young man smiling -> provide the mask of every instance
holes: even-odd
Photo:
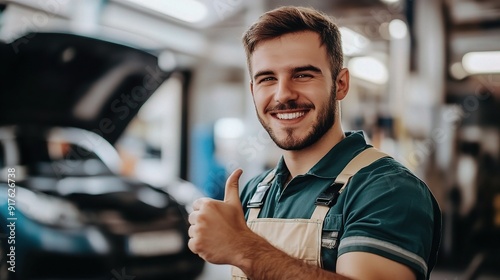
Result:
[[[426,185],[403,166],[367,144],[361,132],[344,132],[341,126],[339,102],[347,95],[349,87],[349,71],[342,67],[341,39],[337,27],[328,17],[314,10],[300,7],[282,7],[265,14],[247,30],[243,38],[251,80],[250,86],[258,118],[273,140],[283,151],[283,156],[276,168],[252,179],[242,190],[240,199],[238,188],[238,179],[243,171],[237,170],[228,178],[224,201],[205,199],[196,200],[190,215],[189,248],[210,263],[234,265],[233,279],[427,279],[434,264],[440,240],[441,220],[439,207]]]

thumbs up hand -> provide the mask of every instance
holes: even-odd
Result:
[[[239,208],[242,213],[242,206],[239,195],[239,182],[238,182],[240,177],[243,172],[241,169],[237,169],[230,175],[226,182],[225,189],[224,202],[227,204],[232,205]]]
[[[236,261],[238,249],[242,246],[241,238],[253,234],[246,224],[238,189],[238,181],[242,173],[242,169],[236,169],[229,177],[226,182],[224,202],[208,198],[203,198],[196,200],[193,204],[193,211],[189,216],[189,222],[191,225],[189,229],[189,235],[190,239],[188,243],[190,250],[209,262],[217,264],[232,264]]]

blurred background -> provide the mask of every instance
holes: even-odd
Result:
[[[312,6],[330,15],[340,26],[343,38],[344,60],[351,73],[351,90],[342,105],[342,122],[345,130],[364,130],[372,144],[395,157],[429,184],[443,211],[444,233],[439,261],[431,279],[500,279],[500,113],[500,0],[314,0],[306,1],[284,0],[149,0],[46,0],[0,1],[0,40],[16,53],[36,41],[40,44],[54,39],[39,34],[48,33],[72,34],[110,42],[140,50],[154,57],[157,65],[145,72],[161,73],[162,80],[141,104],[120,94],[133,88],[125,88],[102,103],[110,120],[128,110],[136,112],[121,127],[120,134],[108,140],[118,157],[113,174],[140,181],[171,194],[189,211],[189,203],[195,198],[204,195],[219,199],[223,197],[225,180],[234,168],[244,168],[242,182],[275,165],[280,154],[256,118],[251,96],[244,52],[240,42],[243,31],[264,12],[283,5]],[[72,108],[72,114],[87,116],[99,102],[99,87],[110,86],[100,82],[93,83],[93,95],[84,100],[81,96],[70,102],[60,98],[48,101]],[[32,174],[21,161],[5,159],[12,148],[5,135],[0,153],[2,170],[15,167],[19,176]],[[225,279],[229,272],[228,267],[206,265],[197,279]],[[16,134],[16,127],[27,124],[26,118],[6,117],[0,124],[8,128],[4,135]],[[78,126],[88,131],[102,127],[102,115],[97,114],[95,123]],[[10,67],[0,77],[0,94],[4,103],[5,93],[18,94],[3,90]],[[65,62],[71,61],[75,53],[69,48],[59,54]],[[108,71],[99,78],[113,79],[114,72]],[[69,126],[64,121],[55,121],[54,126]],[[85,67],[98,68],[98,64],[87,64]],[[88,44],[84,48],[91,51],[94,45]],[[21,107],[24,103],[11,101]]]

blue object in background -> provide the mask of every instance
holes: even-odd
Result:
[[[189,180],[197,186],[203,193],[209,197],[222,200],[224,197],[224,192],[225,182],[227,178],[227,174],[225,168],[217,160],[215,156],[215,145],[213,124],[205,124],[196,126],[193,130],[190,151]]]

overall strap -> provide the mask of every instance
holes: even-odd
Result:
[[[269,172],[262,182],[259,183],[256,191],[250,200],[247,204],[247,208],[250,208],[248,219],[249,221],[257,218],[258,215],[266,197],[276,173],[276,168],[275,168]]]
[[[337,177],[333,184],[318,196],[315,203],[317,205],[312,215],[312,218],[319,218],[323,219],[328,211],[336,202],[338,197],[344,190],[351,177],[361,169],[371,164],[377,160],[384,157],[388,157],[390,156],[372,147],[367,149],[366,149],[353,158],[344,168]]]
[[[371,147],[366,149],[353,158],[337,177],[334,183],[340,183],[345,185],[351,177],[355,174],[361,169],[371,164],[381,158],[386,157],[391,157],[375,148]],[[340,191],[341,192],[343,191],[343,187]]]

